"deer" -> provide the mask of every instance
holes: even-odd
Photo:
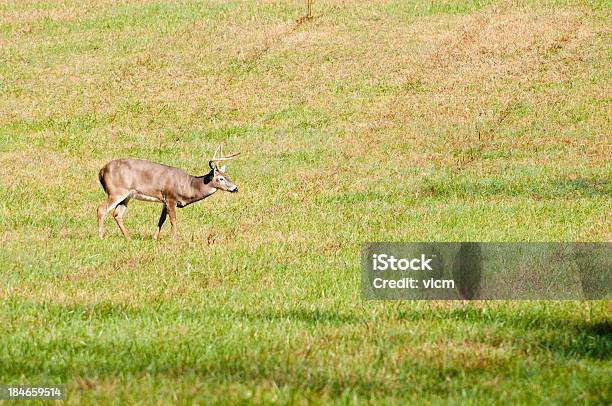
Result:
[[[153,238],[158,241],[161,229],[168,215],[170,217],[171,231],[173,240],[177,238],[176,220],[176,208],[182,208],[211,196],[218,190],[234,193],[238,192],[238,188],[227,175],[225,165],[219,166],[219,163],[235,158],[239,153],[223,157],[222,146],[218,145],[212,158],[209,162],[210,171],[206,174],[201,176],[194,176],[189,174],[182,169],[141,159],[117,159],[109,162],[100,169],[98,178],[107,196],[97,209],[98,227],[98,237],[103,240],[104,232],[103,222],[107,214],[113,211],[113,216],[124,238],[129,239],[129,234],[123,222],[129,200],[134,199],[143,201],[163,203],[163,207]],[[220,150],[220,156],[216,157]]]

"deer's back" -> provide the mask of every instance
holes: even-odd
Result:
[[[99,172],[99,179],[102,186],[107,194],[121,194],[128,191],[136,191],[143,194],[151,196],[155,196],[167,190],[174,190],[182,184],[189,182],[190,176],[182,169],[144,160],[136,159],[117,159],[106,164]]]

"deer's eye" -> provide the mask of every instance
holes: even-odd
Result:
[[[224,181],[224,178],[222,177],[218,179],[220,180],[218,181]]]

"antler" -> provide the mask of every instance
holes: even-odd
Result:
[[[215,152],[212,158],[209,162],[209,165],[211,169],[218,169],[218,162],[224,161],[232,159],[241,153],[236,153],[225,157],[223,156],[221,144],[219,144],[215,151]],[[217,158],[217,154],[221,149],[221,157]]]

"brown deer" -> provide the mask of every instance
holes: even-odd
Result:
[[[163,203],[163,207],[154,237],[157,241],[162,226],[169,214],[171,226],[172,237],[176,239],[176,207],[181,208],[210,196],[219,189],[234,193],[238,191],[237,187],[225,173],[225,166],[218,167],[220,162],[234,158],[238,153],[224,157],[221,150],[221,157],[216,157],[222,145],[219,145],[209,163],[210,172],[202,176],[193,176],[178,168],[139,159],[117,159],[106,164],[99,172],[99,180],[108,197],[97,209],[98,225],[98,232],[100,239],[104,236],[103,222],[106,215],[114,209],[113,216],[124,237],[128,239],[128,232],[123,223],[123,217],[126,211],[129,200],[133,198],[139,200]]]

